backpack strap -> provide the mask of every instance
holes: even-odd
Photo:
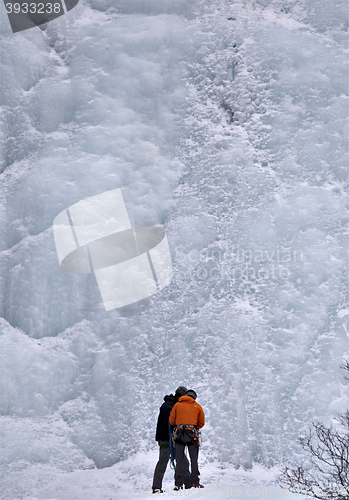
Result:
[[[174,429],[172,435],[172,439],[174,443],[178,437],[178,435],[182,429],[182,436],[184,431],[186,434],[186,430],[189,430],[193,432],[193,443],[199,445],[200,441],[200,432],[197,428],[197,426],[190,424],[178,424]]]

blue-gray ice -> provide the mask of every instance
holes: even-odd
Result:
[[[2,162],[0,180],[0,388],[2,485],[7,499],[26,494],[61,472],[87,467],[106,467],[154,444],[156,417],[163,396],[183,384],[196,390],[207,417],[203,446],[207,455],[248,468],[255,462],[269,466],[300,460],[303,456],[295,440],[317,418],[327,424],[347,405],[346,380],[339,366],[348,355],[348,234],[347,147],[346,0],[308,0],[195,0],[93,0],[80,3],[69,13],[41,28],[12,34],[6,15],[1,16],[1,48]],[[52,223],[57,214],[81,200],[121,187],[132,226],[161,226],[165,229],[172,256],[174,276],[171,284],[149,298],[118,310],[105,312],[94,274],[72,274],[61,270],[55,248]]]

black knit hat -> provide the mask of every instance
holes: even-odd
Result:
[[[189,389],[186,393],[186,395],[192,397],[195,401],[197,397],[197,396],[196,392],[192,389]]]
[[[186,394],[187,392],[187,388],[183,386],[180,386],[176,389],[175,396],[179,398],[180,397]]]

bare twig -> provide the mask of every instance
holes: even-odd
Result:
[[[319,500],[349,500],[349,409],[344,414],[338,415],[337,421],[343,430],[336,429],[332,427],[327,428],[321,423],[317,422],[312,424],[312,428],[305,437],[299,438],[299,442],[305,451],[309,454],[309,458],[300,466],[293,468],[285,467],[277,479],[278,483],[282,486],[286,486],[293,493],[301,493]],[[341,367],[349,372],[349,362],[347,359]]]

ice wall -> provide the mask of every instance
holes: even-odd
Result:
[[[203,437],[207,454],[250,468],[253,461],[271,465],[297,457],[296,437],[317,417],[327,422],[347,404],[344,378],[338,366],[348,351],[347,317],[346,146],[343,133],[347,107],[343,44],[344,3],[323,1],[317,14],[307,2],[245,2],[193,3],[188,11],[184,2],[113,2],[94,1],[90,4],[81,3],[67,16],[53,22],[42,32],[39,28],[12,35],[2,15],[2,48],[3,164],[1,177],[0,262],[2,459],[7,491],[24,495],[47,472],[47,477],[79,467],[107,466],[153,444],[155,421],[163,395],[180,384],[195,387],[208,418]],[[175,280],[162,293],[134,305],[105,313],[94,277],[65,273],[60,269],[53,242],[52,221],[59,212],[80,200],[114,188],[122,188],[132,222],[138,225],[164,225],[173,257]]]

